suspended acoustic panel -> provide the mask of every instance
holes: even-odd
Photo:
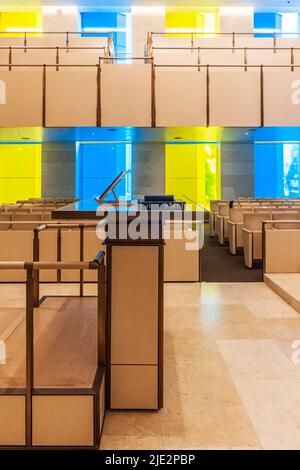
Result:
[[[0,48],[0,62],[1,67],[0,68],[0,72],[8,71],[9,69],[9,67],[4,67],[5,64],[5,66],[9,64],[9,57],[10,53],[9,52],[9,48],[4,48]],[[1,40],[0,42],[0,47],[1,47]]]
[[[45,47],[62,47],[66,46],[67,40],[67,34],[65,33],[63,34],[46,34],[42,36],[37,37],[35,36],[27,37],[27,46],[32,47],[40,46]],[[24,37],[23,39],[23,44],[24,42]]]
[[[11,58],[11,63],[14,65],[22,65],[26,66],[31,65],[38,65],[42,66],[43,64],[52,65],[56,64],[56,48],[46,49],[43,39],[34,37],[35,41],[32,45],[33,48],[26,48],[12,49]],[[29,68],[27,66],[26,70]]]
[[[99,48],[91,49],[74,49],[70,48],[68,49],[63,49],[59,51],[59,63],[63,65],[95,65],[99,64],[99,59],[104,56],[104,50]]]
[[[261,121],[260,80],[260,71],[251,70],[246,72],[242,71],[229,71],[211,71],[209,75],[209,112],[210,116],[209,125],[214,126],[228,127],[260,126]]]
[[[196,45],[200,47],[199,52],[199,61],[201,65],[244,65],[244,52],[240,50],[236,50],[232,48],[232,39],[230,35],[226,37],[210,38],[200,38],[196,40]]]
[[[165,36],[154,36],[153,40],[153,44],[154,48],[153,50],[154,64],[159,65],[198,65],[198,54],[197,50],[191,48],[195,46],[195,43],[191,40],[191,36],[189,33],[188,37]]]
[[[284,69],[266,69],[264,72],[264,126],[300,126],[300,68],[296,68],[294,72]]]
[[[268,49],[259,49],[255,50],[253,49],[251,50],[247,50],[247,64],[250,65],[291,65],[292,60],[291,55],[291,51],[288,49],[285,50],[281,49],[274,50]]]
[[[196,70],[189,70],[184,68],[178,71],[156,69],[155,89],[156,103],[156,124],[158,127],[169,126],[206,126],[206,72],[200,72]]]
[[[68,69],[60,67],[59,71],[53,70],[47,70],[46,75],[46,126],[53,127],[86,126],[95,126],[97,122],[97,97],[98,93],[97,84],[97,68],[77,68],[73,67]]]
[[[163,49],[161,50],[154,50],[154,61],[155,65],[172,65],[170,66],[179,65],[179,66],[186,65],[193,65],[198,66],[198,52],[194,50],[184,49],[169,49],[165,50]]]
[[[108,46],[108,37],[75,37],[71,36],[69,40],[69,47],[66,49],[61,49],[59,52],[59,64],[80,65],[98,65],[100,57],[104,57]]]
[[[106,64],[102,66],[101,77],[101,118],[102,126],[124,126],[147,127],[151,127],[151,65],[147,64]]]
[[[0,126],[42,126],[42,111],[43,79],[42,70],[37,70],[33,68],[25,71],[14,70],[10,72],[0,70]]]
[[[244,66],[244,52],[239,50],[233,51],[232,49],[216,50],[210,50],[204,49],[199,51],[199,63],[202,65],[213,65],[218,66],[220,65],[223,67],[220,69],[225,70],[226,65],[230,66],[235,65]],[[230,70],[233,68],[229,67],[227,68]],[[216,70],[218,70],[217,66]]]

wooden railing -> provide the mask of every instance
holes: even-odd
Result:
[[[105,277],[104,252],[100,250],[95,259],[89,262],[72,262],[68,263],[58,262],[0,262],[0,270],[8,270],[13,269],[26,270],[26,308],[25,321],[26,341],[25,364],[26,362],[25,388],[10,388],[0,389],[0,396],[4,394],[10,396],[24,396],[26,404],[25,411],[25,447],[30,448],[34,447],[32,430],[33,422],[32,404],[34,396],[44,396],[45,399],[49,395],[58,397],[66,395],[73,396],[93,396],[93,420],[92,424],[93,444],[90,446],[98,449],[99,445],[101,430],[100,421],[100,389],[103,383],[106,361],[106,298]],[[35,324],[34,320],[36,303],[36,294],[38,290],[39,277],[34,275],[45,269],[49,270],[68,269],[83,269],[96,270],[98,274],[97,303],[97,365],[93,383],[89,388],[70,388],[62,387],[58,384],[54,385],[50,384],[46,387],[37,388],[35,384]],[[15,416],[14,409],[8,410]],[[0,441],[0,447],[4,446]],[[14,405],[9,405],[13,408]]]

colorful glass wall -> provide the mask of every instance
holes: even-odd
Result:
[[[41,197],[41,145],[37,144],[24,144],[20,145],[14,144],[2,144],[0,147],[0,203],[7,203],[14,202],[19,199],[26,199],[32,197]]]
[[[273,37],[279,34],[283,37],[293,37],[293,33],[299,32],[299,14],[294,12],[290,13],[270,12],[254,12],[254,28],[256,37]]]
[[[0,10],[0,31],[8,33],[3,36],[16,36],[20,35],[20,32],[27,31],[28,33],[36,31],[42,31],[42,12],[41,8],[33,7],[29,10],[25,11],[21,11],[15,8],[16,9],[2,7]]]
[[[220,178],[220,149],[218,144],[168,144],[165,148],[166,193],[175,195],[178,199],[182,199],[193,205],[198,204],[208,207],[210,199],[217,199],[221,197]]]
[[[218,27],[218,8],[199,8],[191,9],[181,8],[166,8],[166,30],[172,31],[183,30],[191,31],[196,30],[201,30],[204,32],[217,32],[219,28]],[[181,33],[180,37],[184,36]]]
[[[300,144],[255,144],[255,197],[288,197],[286,198],[300,197]]]
[[[107,187],[122,171],[127,170],[129,174],[116,186],[116,192],[118,197],[130,197],[131,193],[130,184],[130,177],[131,163],[129,149],[130,145],[120,144],[82,144],[78,143],[77,147],[76,164],[76,198],[84,199],[101,194]]]
[[[114,43],[116,50],[118,54],[122,54],[126,53],[126,14],[119,12],[95,12],[90,11],[86,12],[81,12],[81,29],[86,33],[85,36],[107,36],[107,33],[101,33],[101,29],[102,30],[108,29],[113,31],[112,36],[113,34]]]
[[[10,144],[12,145],[0,145],[0,202],[14,202],[19,199],[25,199],[31,197],[41,197],[41,145],[21,144],[23,145]],[[8,7],[0,7],[0,31],[8,33],[1,36],[17,36],[26,30],[30,35],[30,32],[38,32],[42,31],[42,11],[40,7],[32,7],[23,9]]]

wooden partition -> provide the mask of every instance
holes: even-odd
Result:
[[[110,399],[109,408],[114,409],[157,409],[163,407],[163,258],[163,240],[150,241],[112,240],[108,239],[106,242],[107,250],[108,312],[109,332],[108,336],[111,340],[108,351],[108,387],[110,391]]]
[[[106,63],[100,63],[97,50],[84,56],[81,65],[72,64],[79,53],[70,49],[61,51],[61,61],[55,65],[51,59],[46,67],[33,65],[39,62],[38,50],[31,62],[25,52],[16,51],[25,55],[29,62],[23,66],[12,65],[9,72],[5,67],[0,67],[0,125],[4,127],[33,126],[63,127],[90,126],[176,127],[193,126],[239,127],[278,126],[300,126],[299,109],[299,68],[298,64],[282,66],[254,65],[247,62],[245,65],[211,64],[174,64],[156,65],[152,67],[150,63]],[[227,53],[237,57],[234,53],[230,49]]]
[[[217,70],[213,69],[210,73],[209,86],[210,115],[209,124],[212,126],[228,126],[232,127],[255,126],[260,126],[261,122],[261,103],[260,80],[260,70],[241,71],[237,70],[229,71]]]
[[[53,127],[88,126],[93,126],[97,125],[97,111],[98,105],[97,100],[98,96],[97,87],[97,66],[86,68],[71,67],[73,69],[60,68],[59,71],[47,69],[46,78],[46,126]]]
[[[43,98],[43,70],[40,68],[30,68],[25,71],[14,69],[12,72],[4,71],[2,67],[0,69],[0,82],[2,82],[2,92],[0,110],[0,126],[4,127],[15,126],[42,126],[42,114],[43,108],[42,104]]]
[[[152,100],[151,81],[152,68],[150,64],[133,63],[131,64],[104,64],[101,69],[101,122],[103,126],[124,126],[147,127],[151,127]]]
[[[299,248],[300,244],[300,222],[295,220],[293,230],[291,227],[291,221],[284,222],[280,221],[280,225],[277,229],[275,220],[274,222],[265,222],[263,229],[263,248],[264,270],[264,274],[287,273],[300,273],[300,252]]]
[[[201,246],[195,247],[192,249],[188,249],[188,244],[193,241],[200,244],[201,238],[202,236],[204,240],[204,233],[202,234],[203,227],[202,223],[184,223],[173,222],[169,221],[164,228],[167,232],[165,237],[164,256],[164,282],[201,282]]]
[[[106,352],[105,273],[103,259],[104,255],[101,251],[92,262],[74,263],[0,262],[0,270],[17,269],[26,271],[26,309],[8,308],[0,313],[0,325],[1,337],[9,332],[7,343],[8,354],[6,363],[1,365],[3,373],[0,379],[0,447],[36,449],[57,448],[75,448],[98,449],[99,445],[106,407],[105,374]],[[44,269],[60,270],[64,268],[72,269],[95,269],[98,274],[98,288],[97,299],[89,297],[84,299],[63,297],[47,297],[39,298],[39,277],[35,274]]]
[[[156,107],[156,124],[158,127],[169,126],[205,126],[207,118],[207,108],[206,85],[207,76],[205,71],[200,72],[196,69],[183,68],[175,70],[172,68],[166,69],[155,67],[155,85]]]
[[[300,68],[295,68],[295,70],[274,68],[270,70],[264,70],[264,103],[265,111],[264,124],[267,126],[300,126],[300,102],[299,98]]]

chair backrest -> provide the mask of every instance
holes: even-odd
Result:
[[[246,213],[252,213],[253,211],[251,207],[250,206],[246,206],[241,208],[240,207],[230,208],[230,221],[235,222],[243,222],[243,215]]]
[[[11,214],[4,213],[0,213],[0,221],[10,221],[12,216],[11,215]]]
[[[257,213],[252,213],[250,214],[248,213],[243,216],[245,228],[252,231],[262,231],[262,222],[265,220],[271,220],[271,213],[259,213],[255,212]]]
[[[3,206],[2,206],[5,210],[6,212],[10,212],[15,211],[21,208],[22,204],[3,204]]]
[[[272,219],[275,220],[298,220],[299,216],[299,213],[296,211],[276,211],[272,212]]]
[[[12,217],[12,221],[40,221],[41,219],[41,214],[22,214],[15,213]]]
[[[218,212],[220,216],[227,217],[229,216],[229,204],[227,203],[219,203],[218,206]]]
[[[218,205],[221,203],[227,204],[227,201],[223,200],[210,200],[210,211],[213,212],[218,212]]]
[[[11,215],[9,214],[0,214],[0,231],[5,231],[9,230],[10,226]]]

